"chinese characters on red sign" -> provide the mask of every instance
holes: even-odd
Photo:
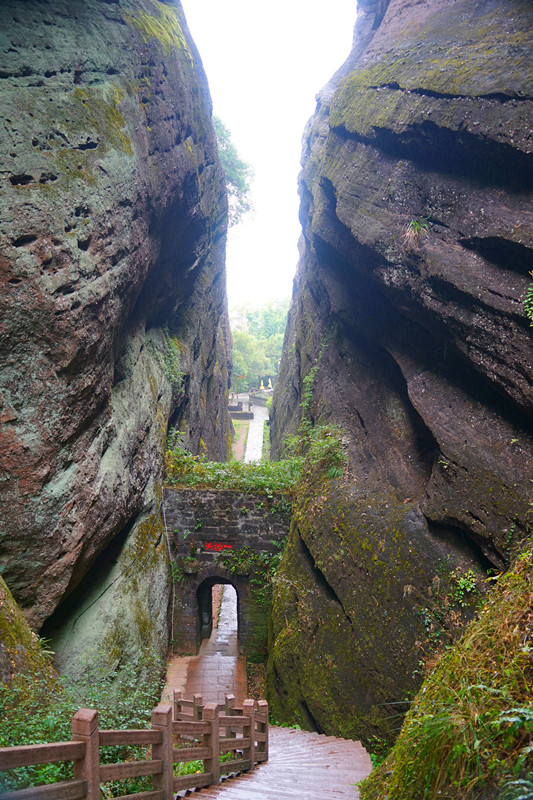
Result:
[[[225,549],[232,549],[232,545],[219,542],[211,543],[213,542],[209,542],[205,544],[205,551],[214,551],[219,552]]]

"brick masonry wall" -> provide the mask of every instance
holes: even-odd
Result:
[[[257,609],[252,608],[247,552],[253,558],[263,553],[274,555],[287,536],[290,524],[290,512],[282,498],[269,498],[224,490],[166,489],[164,497],[165,520],[170,542],[175,594],[174,605],[174,652],[195,653],[202,639],[209,635],[212,623],[211,600],[211,587],[218,583],[231,583],[237,591],[238,605],[239,637],[243,651],[247,653],[250,637],[254,637],[254,651],[258,648],[255,620]],[[238,558],[239,564],[235,570],[228,569],[223,562],[228,558]]]

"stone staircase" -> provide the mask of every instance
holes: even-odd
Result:
[[[358,742],[292,729],[269,726],[269,760],[252,771],[227,780],[218,786],[209,787],[194,792],[179,792],[177,797],[194,796],[194,800],[206,799],[237,800],[319,800],[355,800],[360,796],[355,784],[368,775],[372,768],[370,758],[362,745]]]
[[[191,797],[195,800],[220,798],[224,800],[319,800],[356,800],[360,795],[355,785],[371,772],[372,766],[367,752],[359,742],[293,729],[269,726],[268,760],[250,772],[229,776],[220,784],[201,789],[178,791],[177,798]],[[224,591],[221,603],[219,626],[214,628],[210,640],[205,640],[198,656],[173,659],[169,665],[164,701],[168,702],[174,690],[178,690],[190,698],[197,693],[202,695],[204,702],[222,703],[227,692],[233,692],[239,706],[246,695],[245,660],[238,657],[236,602],[232,601],[230,593]]]

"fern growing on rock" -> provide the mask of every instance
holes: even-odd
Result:
[[[533,282],[531,282],[528,288],[526,296],[524,300],[524,306],[526,315],[530,323],[530,327],[533,327]],[[530,274],[533,279],[533,270]]]

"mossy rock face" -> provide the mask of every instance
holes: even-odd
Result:
[[[165,380],[165,357],[168,346],[168,338],[155,329],[148,334],[140,333],[133,338],[121,362],[124,376],[111,394],[115,436],[108,440],[100,465],[102,485],[100,503],[110,503],[113,496],[120,495],[121,487],[134,470],[142,469],[144,482],[143,500],[147,510],[131,507],[129,518],[122,521],[122,530],[96,559],[75,590],[67,596],[41,630],[56,653],[55,662],[60,671],[78,680],[96,657],[110,667],[138,662],[146,647],[157,657],[164,658],[169,638],[169,607],[171,588],[167,546],[161,515],[161,484],[157,480],[160,471],[155,457],[165,446],[168,414],[171,401],[170,383]],[[144,443],[138,440],[138,429],[145,429]]]
[[[49,677],[51,681],[56,678],[48,656],[44,653],[42,645],[34,631],[32,631],[2,578],[0,576],[0,683],[9,685],[10,680],[19,673],[38,674]]]
[[[443,543],[437,546],[427,531],[424,519],[416,505],[400,503],[392,494],[359,492],[348,479],[329,485],[317,481],[306,486],[301,493],[294,513],[290,541],[274,580],[272,627],[267,683],[273,718],[321,730],[327,733],[372,741],[372,737],[391,740],[395,734],[397,715],[401,715],[420,682],[420,665],[426,643],[425,623],[433,610],[443,613],[454,593],[454,576],[472,571],[481,586],[484,578],[473,557]],[[473,593],[463,607],[452,600],[453,613],[468,615],[478,595]]]
[[[189,60],[193,62],[193,57],[181,25],[180,20],[175,8],[170,8],[161,2],[152,2],[153,9],[150,14],[142,9],[135,10],[132,14],[129,10],[122,13],[127,24],[138,30],[145,42],[150,42],[155,39],[159,42],[167,56],[172,49],[185,53]]]
[[[288,552],[274,598],[269,690],[277,719],[294,718],[327,729],[321,697],[333,698],[329,716],[341,730],[349,726],[354,735],[384,735],[387,703],[397,703],[416,688],[427,601],[446,563],[455,574],[507,568],[516,545],[528,535],[533,473],[531,335],[523,304],[530,281],[533,233],[527,202],[533,179],[530,146],[533,14],[529,3],[454,1],[422,4],[370,1],[360,4],[352,54],[320,95],[317,111],[306,132],[300,187],[303,236],[297,277],[271,419],[272,455],[282,455],[285,439],[297,429],[308,377],[326,340],[308,405],[309,422],[338,424],[350,465],[346,485],[302,488]],[[336,634],[330,625],[342,605]],[[291,595],[290,581],[300,588]]]
[[[26,2],[11,0],[2,4],[2,81],[0,147],[5,156],[0,221],[0,301],[3,324],[0,369],[3,377],[1,424],[7,426],[0,452],[0,509],[1,571],[18,602],[36,629],[69,597],[116,537],[154,511],[155,487],[161,479],[166,432],[170,420],[181,429],[191,450],[198,450],[200,439],[209,457],[225,459],[228,451],[230,424],[226,406],[230,352],[224,278],[224,253],[227,207],[224,177],[217,156],[207,81],[179,3],[166,4],[153,0]]]
[[[414,797],[438,797],[468,800],[479,797],[495,800],[504,796],[527,796],[532,764],[524,744],[531,716],[531,660],[529,646],[533,600],[531,573],[533,564],[530,542],[507,574],[500,577],[495,588],[459,641],[445,653],[427,678],[413,702],[395,745],[386,760],[363,784],[360,790],[363,800],[379,800],[385,796],[393,800],[410,800]]]
[[[55,652],[55,664],[58,670],[75,682],[83,682],[85,673],[93,673],[96,665],[106,671],[116,670],[127,664],[142,665],[147,655],[164,663],[169,641],[169,627],[171,594],[167,545],[161,515],[153,513],[139,520],[128,535],[119,537],[102,555],[75,592],[56,612],[46,624],[44,631]]]

